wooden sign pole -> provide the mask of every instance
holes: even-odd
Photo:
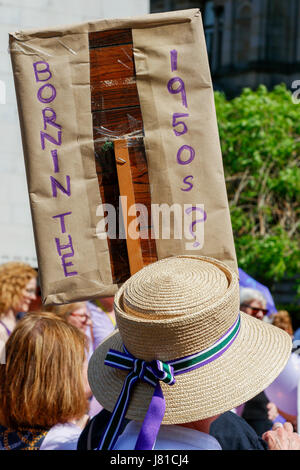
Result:
[[[119,187],[122,204],[122,208],[123,218],[126,236],[126,240],[131,276],[138,271],[144,266],[140,239],[139,235],[136,239],[131,237],[128,229],[130,224],[130,233],[135,234],[133,233],[139,234],[139,228],[137,222],[137,216],[135,208],[135,199],[129,155],[126,139],[118,139],[114,141],[114,149]],[[127,196],[127,201],[124,200],[123,196]],[[130,207],[130,216],[128,213]]]

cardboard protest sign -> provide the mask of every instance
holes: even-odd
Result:
[[[16,32],[10,35],[10,48],[18,105],[27,177],[43,299],[44,304],[62,303],[113,295],[121,284],[144,265],[169,256],[181,254],[198,254],[215,257],[237,270],[235,253],[223,170],[212,86],[200,11],[193,9],[119,20],[106,20],[45,30]]]

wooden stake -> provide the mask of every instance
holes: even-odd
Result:
[[[126,241],[131,275],[139,271],[144,265],[143,260],[137,220],[137,216],[135,208],[135,200],[130,161],[127,143],[126,139],[118,139],[114,141],[114,149],[119,187],[121,199],[123,218],[126,236]],[[137,233],[138,237],[137,239],[133,239],[128,233],[129,224],[131,233]],[[128,214],[129,208],[131,208],[130,213],[131,215]],[[126,196],[127,200],[123,197]]]

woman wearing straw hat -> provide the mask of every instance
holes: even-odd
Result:
[[[115,312],[118,329],[102,342],[93,355],[89,363],[88,375],[91,388],[95,396],[112,415],[99,443],[97,449],[157,449],[220,449],[217,441],[208,437],[209,425],[218,415],[243,403],[267,387],[279,374],[286,364],[291,352],[291,339],[285,332],[239,311],[239,288],[237,275],[221,262],[206,257],[179,256],[162,260],[147,266],[126,281],[115,296]],[[120,436],[125,417],[131,421]]]

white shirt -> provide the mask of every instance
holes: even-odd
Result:
[[[213,436],[196,430],[176,425],[161,425],[154,448],[154,450],[222,450],[222,449],[219,443]],[[126,427],[124,431],[118,439],[114,447],[114,450],[133,450],[135,446],[136,442],[142,423],[140,422],[131,421]]]
[[[72,423],[66,423],[64,424],[58,424],[52,427],[47,434],[40,447],[40,450],[76,450],[79,437],[83,429]]]

